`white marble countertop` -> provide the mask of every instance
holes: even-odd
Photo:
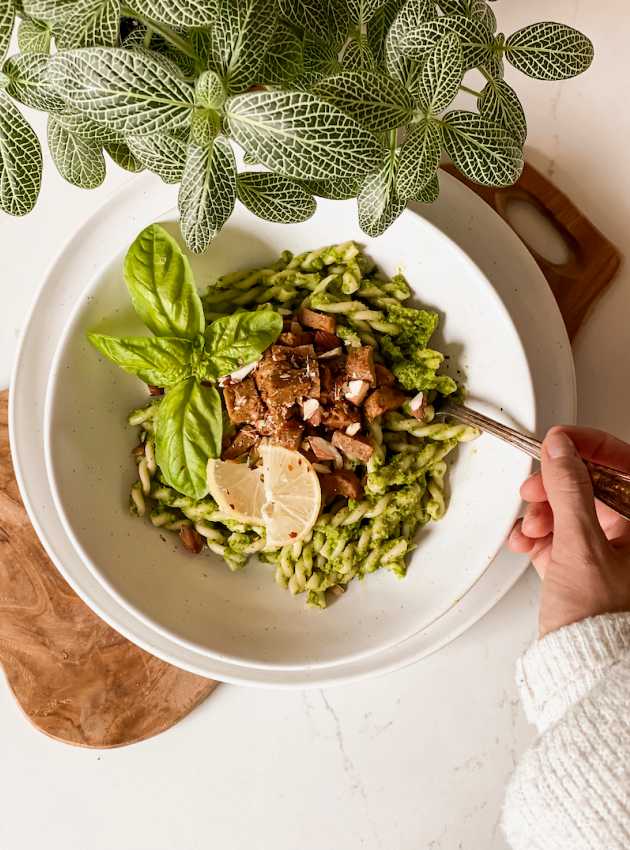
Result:
[[[514,764],[533,737],[519,706],[513,680],[514,660],[536,633],[537,579],[530,571],[495,609],[451,646],[414,666],[386,677],[322,692],[274,692],[222,686],[195,712],[166,734],[129,748],[99,752],[66,747],[35,732],[24,719],[5,684],[0,681],[0,849],[5,850],[84,850],[195,850],[213,845],[224,850],[412,850],[506,850],[498,824],[505,784]],[[501,29],[508,33],[533,20],[553,19],[572,24],[589,34],[596,46],[596,60],[589,73],[570,82],[547,84],[513,75],[529,119],[528,158],[558,184],[623,251],[629,245],[630,195],[627,142],[630,131],[630,113],[620,108],[630,72],[626,35],[630,14],[624,0],[609,0],[596,4],[578,0],[530,0],[525,4],[496,3]],[[7,384],[17,337],[45,268],[77,225],[129,176],[117,171],[100,190],[85,193],[68,185],[48,166],[38,209],[24,221],[1,216],[0,278],[4,295],[0,323],[0,386]],[[601,298],[575,343],[581,422],[609,429],[630,440],[630,413],[626,388],[630,370],[630,272],[623,266],[611,289]]]

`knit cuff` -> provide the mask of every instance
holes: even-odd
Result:
[[[589,618],[554,631],[532,645],[517,663],[517,683],[524,708],[529,721],[537,726],[540,733],[559,720],[568,708],[584,698],[606,671],[630,652],[630,613],[617,613]]]

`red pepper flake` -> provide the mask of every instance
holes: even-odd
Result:
[[[235,505],[233,504],[229,504],[229,507],[233,510],[235,509]]]
[[[289,471],[293,471],[293,467],[290,463],[287,468],[288,468]]]
[[[293,538],[297,537],[297,533],[298,532],[292,531],[289,533],[289,537],[292,538]]]

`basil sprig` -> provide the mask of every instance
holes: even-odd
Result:
[[[167,393],[161,403],[156,422],[156,458],[166,483],[185,495],[199,499],[207,494],[206,469],[208,458],[220,456],[222,440],[223,414],[220,392],[214,387],[205,385],[257,360],[264,350],[275,341],[282,330],[282,317],[271,309],[242,312],[218,319],[206,328],[203,308],[188,260],[177,243],[162,226],[152,225],[141,232],[128,251],[124,263],[124,276],[135,311],[154,336],[116,337],[92,332],[87,335],[91,344],[119,367],[149,384],[165,388]]]

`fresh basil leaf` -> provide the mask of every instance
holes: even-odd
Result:
[[[147,51],[118,48],[95,47],[63,52],[55,55],[50,62],[50,80],[54,89],[76,111],[123,134],[165,132],[184,126],[189,122],[193,105],[193,90],[181,77]]]
[[[211,32],[212,55],[215,68],[222,77],[227,91],[232,94],[245,91],[253,84],[259,82],[258,73],[273,36],[276,25],[277,8],[274,0],[220,0],[219,11]]]
[[[347,72],[326,78],[315,85],[312,91],[315,95],[332,104],[360,123],[365,128],[376,132],[400,126],[408,122],[412,115],[413,103],[409,93],[399,81],[376,72]]]
[[[553,22],[540,22],[525,27],[510,36],[505,43],[505,57],[513,66],[530,77],[546,80],[558,80],[570,78],[584,72],[591,64],[594,54],[593,44],[586,36],[571,27]]]
[[[193,273],[188,260],[173,237],[160,225],[155,224],[147,227],[137,236],[127,252],[124,263],[124,277],[135,310],[145,325],[157,336],[184,338],[193,341],[204,331],[205,322],[202,304],[195,286]]]
[[[442,147],[442,136],[438,125],[434,120],[424,119],[418,123],[412,126],[406,139],[400,148],[397,178],[397,189],[401,198],[414,198],[432,178],[435,174],[439,164]]]
[[[120,9],[120,0],[77,0],[72,5],[71,10],[61,24],[54,28],[56,46],[58,50],[64,50],[82,47],[109,46],[113,47],[117,44],[119,35]]]
[[[15,8],[13,0],[0,0],[0,61],[4,58],[9,47],[15,21]]]
[[[221,450],[223,422],[221,399],[216,387],[204,387],[195,378],[188,378],[169,389],[160,403],[156,423],[156,459],[166,483],[181,493],[195,499],[202,499],[207,494],[207,465],[209,458],[220,457]]]
[[[51,28],[47,23],[30,19],[23,19],[20,23],[18,29],[18,46],[21,53],[49,53],[52,34]]]
[[[359,223],[362,230],[370,237],[376,237],[382,234],[398,217],[406,207],[406,200],[400,197],[397,190],[397,158],[395,152],[388,152],[379,170],[366,177],[357,199],[359,214]]]
[[[106,175],[105,161],[99,144],[67,131],[57,120],[55,115],[50,115],[48,121],[47,134],[49,150],[54,163],[61,176],[70,183],[81,188],[90,189],[100,186],[104,180]]]
[[[225,109],[231,131],[238,143],[270,169],[291,178],[304,179],[333,179],[363,174],[374,168],[379,158],[381,147],[376,137],[338,109],[315,95],[305,92],[281,92],[267,91],[240,95],[229,100]]]
[[[213,23],[217,13],[217,0],[131,0],[128,4],[131,9],[154,21],[178,28],[202,27],[209,26]]]
[[[283,324],[282,317],[270,308],[256,311],[238,313],[216,319],[207,329],[205,335],[206,341],[204,362],[206,376],[212,380],[217,380],[254,361],[274,342],[282,331]]]
[[[444,116],[442,127],[445,149],[459,170],[467,177],[475,182],[496,187],[513,185],[520,175],[523,167],[523,155],[521,146],[503,127],[474,113],[457,110],[448,113]]]
[[[266,52],[259,72],[260,84],[285,86],[294,80],[303,72],[304,64],[303,38],[298,35],[295,30],[282,20],[278,20],[277,24]]]
[[[178,200],[181,218],[180,227],[187,245],[195,253],[203,253],[211,240],[222,227],[233,211],[236,195],[236,168],[233,150],[228,140],[220,135],[204,147],[192,143],[188,144],[186,161],[182,177]]]
[[[126,137],[126,141],[133,155],[147,168],[158,175],[167,184],[177,183],[181,181],[186,158],[187,146],[182,136],[174,134],[159,133],[149,136],[145,135],[139,136],[131,135]]]
[[[21,216],[31,211],[36,203],[41,183],[42,169],[42,159],[41,148],[36,134],[4,91],[0,90],[0,209],[12,215]]]
[[[52,112],[62,111],[65,107],[64,101],[54,91],[47,80],[47,73],[50,59],[47,53],[24,53],[7,59],[1,69],[8,79],[6,90],[12,97],[25,105],[35,109]]]
[[[87,336],[91,344],[116,365],[125,371],[138,377],[147,384],[163,387],[171,386],[188,377],[192,370],[191,361],[193,354],[193,344],[188,340],[175,337],[115,337],[89,332]]]
[[[493,34],[482,22],[460,15],[439,17],[408,29],[402,34],[399,45],[401,53],[413,59],[424,59],[428,51],[447,34],[453,33],[459,37],[462,46],[465,70],[471,69],[485,62],[492,52],[493,40]]]
[[[479,111],[482,116],[503,126],[510,134],[514,136],[521,145],[525,142],[527,134],[527,124],[523,108],[515,91],[504,81],[500,79],[495,79],[488,81],[477,101]]]
[[[292,223],[304,221],[312,216],[316,208],[316,203],[311,194],[293,181],[279,175],[266,172],[245,172],[237,175],[237,198],[257,216],[270,221],[284,223]]]
[[[464,72],[463,52],[459,38],[454,33],[450,33],[441,39],[427,55],[423,63],[418,84],[418,101],[428,113],[439,114],[453,101],[459,90]]]

